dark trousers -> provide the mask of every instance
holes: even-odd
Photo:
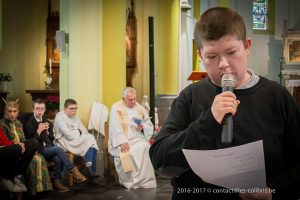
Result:
[[[50,160],[54,161],[55,164],[54,167],[53,179],[59,179],[61,178],[61,174],[64,166],[69,170],[73,169],[74,167],[73,163],[70,162],[67,157],[66,154],[63,149],[57,146],[52,146],[50,147],[44,147],[43,151],[42,153],[46,160]]]
[[[18,163],[17,168],[17,174],[24,174],[30,163],[33,157],[37,151],[39,146],[38,140],[34,139],[29,139],[24,142],[25,146],[25,151],[22,155],[21,158]]]
[[[0,175],[2,178],[9,179],[13,179],[13,177],[17,175],[17,166],[20,158],[22,154],[22,150],[20,145],[16,144],[12,144],[14,145],[3,146],[5,147],[0,147],[0,156],[1,160],[0,169]]]

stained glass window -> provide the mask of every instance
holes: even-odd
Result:
[[[253,0],[253,29],[258,30],[266,30],[268,29],[269,13],[269,7],[268,0]]]

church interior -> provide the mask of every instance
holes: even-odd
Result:
[[[113,103],[121,99],[121,90],[127,86],[135,87],[137,94],[137,101],[141,103],[146,95],[150,106],[149,114],[160,128],[166,119],[173,100],[188,85],[200,80],[206,76],[205,68],[199,59],[193,39],[194,23],[206,9],[217,6],[230,7],[237,11],[245,20],[248,36],[253,40],[247,66],[258,74],[285,86],[291,93],[300,107],[300,0],[267,0],[269,8],[267,30],[255,29],[253,15],[253,1],[227,0],[89,0],[0,0],[0,96],[7,101],[19,99],[21,113],[32,112],[32,99],[41,98],[47,101],[47,114],[52,120],[57,112],[63,109],[63,102],[69,98],[76,99],[80,108],[77,112],[84,125],[88,126],[93,102],[100,102],[110,109]],[[99,142],[103,148],[103,157],[99,160],[106,163],[102,169],[97,169],[110,178],[107,188],[98,188],[85,185],[74,185],[71,193],[48,193],[36,196],[40,199],[141,199],[170,199],[172,191],[169,179],[157,176],[158,184],[156,189],[142,190],[126,190],[117,184],[107,151],[106,134],[104,132]],[[0,117],[3,118],[4,101],[0,100]],[[0,199],[13,198],[1,190]],[[23,199],[30,198],[23,194]]]

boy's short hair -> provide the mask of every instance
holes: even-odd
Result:
[[[34,100],[33,101],[32,107],[34,108],[35,104],[42,104],[46,105],[46,101],[45,100],[40,98],[37,98]]]
[[[198,50],[202,49],[203,42],[208,41],[216,41],[224,36],[235,36],[242,41],[246,41],[246,27],[243,18],[235,11],[229,8],[223,7],[215,7],[209,9],[203,13],[196,23],[194,31],[194,40]]]
[[[16,108],[19,112],[19,105],[18,101],[10,101],[6,103],[5,106],[5,111],[7,111],[9,107]]]
[[[77,105],[77,102],[73,99],[66,99],[64,103],[64,107],[66,108],[70,105]]]
[[[132,87],[127,87],[123,89],[122,94],[122,98],[125,99],[126,99],[129,92],[131,92],[135,94],[136,94],[136,90]]]

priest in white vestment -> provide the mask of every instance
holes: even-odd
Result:
[[[122,100],[113,104],[110,112],[109,133],[109,152],[114,158],[114,162],[119,178],[119,183],[128,189],[147,188],[156,188],[156,180],[154,171],[149,155],[149,150],[150,146],[149,141],[153,133],[153,125],[145,108],[136,102],[136,91],[134,88],[128,87],[122,91]],[[126,159],[121,162],[120,155],[128,155]],[[134,168],[128,168],[128,165]]]

